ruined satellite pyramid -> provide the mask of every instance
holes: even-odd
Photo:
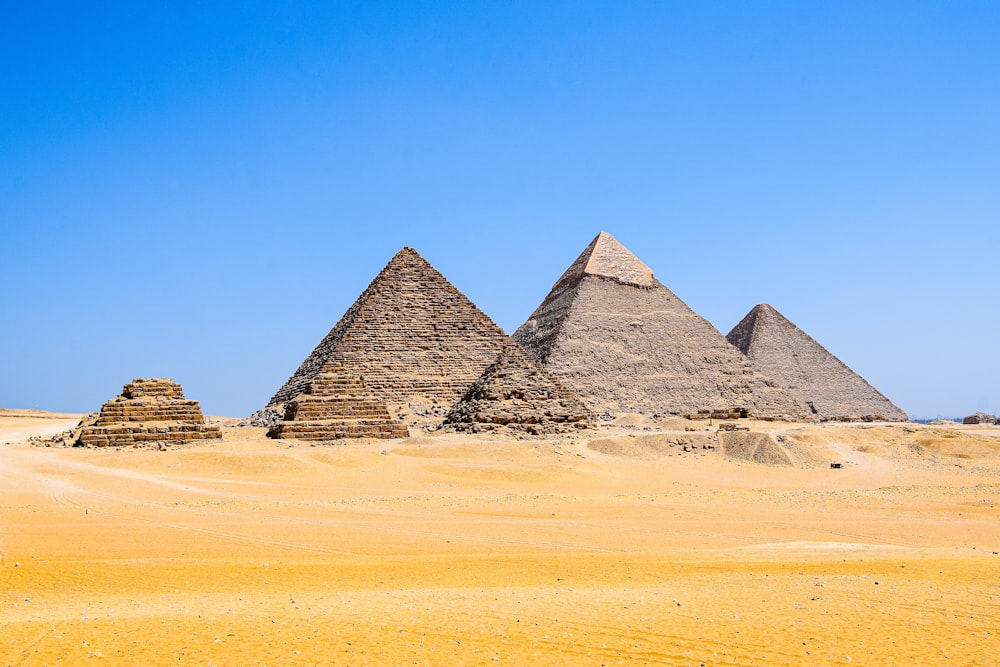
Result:
[[[277,409],[305,394],[316,397],[322,394],[316,386],[319,376],[325,383],[348,375],[362,381],[369,399],[380,402],[392,419],[405,423],[440,424],[448,410],[501,351],[507,335],[412,248],[405,248],[396,254],[289,379],[270,400],[268,407]],[[337,419],[336,401],[326,401],[322,417],[328,421]],[[299,399],[299,411],[313,399]],[[342,418],[353,418],[346,406]],[[343,437],[332,427],[330,437]],[[273,432],[277,438],[285,431],[278,429]],[[287,426],[290,435],[295,429]]]
[[[732,346],[710,323],[700,317],[655,278],[651,270],[607,233],[600,233],[554,285],[548,296],[513,336],[521,346],[595,412],[663,414],[742,408],[757,417],[807,418],[809,412]]]
[[[754,307],[728,334],[727,339],[774,379],[782,383],[795,398],[821,420],[873,420],[906,421],[907,415],[842,362],[770,305],[761,304]]]
[[[371,393],[361,378],[350,371],[336,352],[326,361],[325,368],[307,384],[304,393],[286,402],[283,419],[272,427],[266,435],[273,438],[294,438],[310,440],[327,440],[345,438],[408,438],[408,428],[397,419],[391,418],[384,403]]]
[[[577,397],[549,374],[512,340],[508,340],[499,356],[473,384],[445,418],[445,426],[455,430],[475,432],[492,430],[500,427],[537,434],[565,432],[585,427],[593,416]]]
[[[137,379],[124,386],[122,394],[104,404],[95,423],[84,426],[76,444],[86,447],[176,445],[195,440],[222,438],[220,427],[206,424],[198,402],[186,399],[179,384],[168,378]]]

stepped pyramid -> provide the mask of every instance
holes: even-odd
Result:
[[[95,423],[83,427],[76,445],[90,447],[158,445],[174,445],[196,440],[222,438],[219,426],[206,425],[198,401],[186,400],[180,385],[170,379],[165,378],[137,379],[124,386],[122,394],[104,404]]]
[[[728,335],[727,339],[773,378],[782,383],[795,398],[821,420],[854,420],[907,421],[907,415],[853,371],[770,305],[761,304],[754,307]]]
[[[305,392],[285,404],[284,419],[268,431],[268,437],[277,438],[289,437],[301,439],[322,440],[357,437],[384,438],[406,438],[409,434],[405,425],[391,418],[383,402],[379,401],[368,389],[362,379],[348,370],[339,355],[333,354],[322,370],[306,385]]]
[[[308,391],[321,391],[310,386],[322,373],[340,377],[345,373],[361,379],[371,397],[382,403],[391,418],[438,426],[449,409],[501,351],[507,335],[412,248],[403,248],[390,261],[332,329],[268,403],[269,408],[277,409]],[[323,419],[336,419],[335,402],[327,402]],[[341,414],[345,419],[353,418],[348,411]]]
[[[444,424],[451,429],[475,432],[505,427],[537,434],[561,432],[585,427],[593,416],[576,396],[546,372],[541,365],[533,361],[521,347],[509,339],[498,357],[473,384],[446,417]]]
[[[537,361],[566,386],[577,393],[587,407],[596,412],[675,413],[693,413],[703,410],[745,409],[757,417],[807,418],[808,412],[729,343],[710,323],[700,317],[655,278],[651,270],[607,233],[601,232],[557,281],[545,300],[512,337]]]

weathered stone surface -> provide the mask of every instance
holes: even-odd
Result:
[[[553,287],[553,291],[569,283],[577,281],[586,275],[598,276],[612,279],[620,283],[648,287],[652,287],[654,283],[653,271],[609,234],[605,232],[601,232],[569,267]]]
[[[553,376],[578,395],[587,407],[596,413],[694,414],[702,410],[718,411],[745,410],[753,416],[797,419],[809,417],[806,410],[723,338],[720,333],[653,277],[649,269],[606,233],[600,233],[556,283],[547,297],[512,337]]]
[[[84,429],[96,425],[100,412],[94,412],[86,415],[72,428],[62,432],[48,436],[33,436],[28,439],[34,446],[53,447],[70,447],[78,445],[80,436]]]
[[[701,410],[698,413],[682,415],[689,420],[706,420],[737,419],[746,418],[749,416],[746,409],[736,408],[730,408],[719,410],[709,410],[705,409]]]
[[[273,427],[283,419],[284,411],[278,407],[272,406],[267,406],[256,411],[246,418],[240,421],[237,425],[240,427],[261,427],[269,429]]]
[[[728,335],[727,339],[769,375],[788,389],[789,393],[821,420],[894,421],[907,421],[907,415],[861,377],[770,305],[762,304],[754,307]]]
[[[362,378],[350,372],[339,355],[334,352],[324,366],[324,370],[314,377],[306,387],[304,393],[285,403],[284,418],[269,429],[267,436],[273,438],[292,438],[312,440],[332,440],[346,438],[406,438],[409,434],[406,426],[391,418],[384,404],[368,390]]]
[[[979,412],[972,415],[968,416],[963,419],[963,424],[995,424],[1000,423],[997,417],[986,413]]]
[[[739,460],[774,466],[786,467],[794,465],[788,453],[777,441],[773,435],[766,433],[730,431],[718,431],[718,439],[726,457]]]
[[[508,336],[412,248],[403,248],[386,266],[297,370],[272,398],[268,405],[276,408],[302,395],[317,376],[325,372],[335,373],[341,367],[362,380],[370,394],[385,406],[391,418],[407,417],[422,425],[438,427],[449,409],[498,355]],[[411,413],[411,404],[425,407]]]
[[[164,378],[136,379],[125,386],[121,395],[105,403],[94,423],[83,426],[76,444],[85,447],[174,445],[199,440],[222,438],[220,427],[206,424],[198,402],[185,399],[181,387],[172,380]]]
[[[538,434],[555,433],[586,428],[593,416],[576,396],[550,375],[511,339],[497,358],[481,375],[449,413],[443,423],[446,428],[461,431],[477,432],[503,428]]]
[[[123,388],[122,396],[127,399],[154,398],[177,398],[183,400],[184,396],[180,385],[168,379],[158,378],[137,378]]]

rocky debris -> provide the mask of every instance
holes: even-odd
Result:
[[[282,420],[284,412],[284,405],[280,405],[266,407],[256,411],[247,418],[237,423],[237,427],[245,427],[270,428],[274,426]]]
[[[723,336],[654,277],[651,270],[604,231],[597,236],[555,284],[546,299],[512,336],[530,355],[596,413],[697,414],[702,410],[744,410],[758,417],[807,419],[808,411],[727,342]]]
[[[549,434],[581,429],[589,425],[593,415],[573,393],[547,373],[541,365],[533,361],[522,348],[509,339],[498,357],[473,384],[445,418],[444,427],[450,430],[473,432],[490,431],[503,428],[534,434]]]
[[[888,421],[906,421],[898,419],[890,419],[886,416],[882,414],[849,414],[845,415],[833,417],[821,420],[822,421],[848,423],[867,422],[865,423]]]
[[[732,422],[724,422],[719,424],[718,429],[720,431],[736,432],[737,431],[750,431],[749,427],[744,426],[740,426],[736,423]]]
[[[998,424],[1000,422],[996,416],[981,412],[977,412],[972,415],[968,416],[963,419],[963,424]]]
[[[606,455],[652,459],[662,456],[705,456],[714,454],[719,446],[718,438],[715,433],[686,433],[682,434],[660,434],[613,436],[591,440],[587,445],[587,449]]]
[[[649,434],[614,435],[592,440],[586,445],[589,450],[607,455],[651,459],[667,456],[678,456],[684,458],[714,456],[721,455],[731,460],[780,467],[812,468],[830,465],[827,459],[815,453],[811,447],[804,446],[786,435],[755,432],[745,430],[731,431],[710,431]]]
[[[291,438],[324,441],[329,441],[347,438],[405,438],[409,436],[408,427],[390,417],[384,403],[369,391],[362,378],[351,373],[346,367],[340,354],[334,353],[324,366],[324,370],[313,378],[305,388],[305,392],[286,403],[283,419],[272,426],[266,434],[271,438]]]
[[[816,418],[822,421],[907,421],[907,415],[861,377],[770,305],[761,304],[754,307],[727,335],[728,340],[767,374],[782,385],[800,404],[805,405]]]
[[[689,420],[703,420],[726,419],[740,419],[749,417],[747,410],[739,408],[730,408],[721,410],[699,410],[697,413],[681,415]]]
[[[197,401],[185,400],[181,386],[172,380],[164,378],[139,379],[125,385],[121,395],[105,403],[94,423],[82,426],[75,445],[87,447],[162,446],[182,444],[190,441],[221,438],[221,430],[219,426],[207,424]]]
[[[730,432],[720,431],[717,435],[724,454],[728,458],[774,466],[788,467],[793,465],[792,459],[772,434],[753,432]]]
[[[321,373],[337,372],[334,366],[341,366],[354,376],[362,378],[372,396],[383,403],[392,418],[412,418],[414,424],[439,426],[447,412],[499,354],[507,337],[500,328],[413,249],[405,248],[397,253],[296,371],[271,399],[269,407],[286,404],[305,393],[310,383]],[[409,410],[410,402],[429,402],[438,407],[419,415]]]
[[[32,446],[49,447],[67,447],[74,446],[78,441],[81,433],[84,428],[96,424],[99,415],[98,411],[87,415],[81,419],[75,427],[51,436],[33,436],[27,439]]]

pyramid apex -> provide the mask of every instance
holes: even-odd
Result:
[[[762,317],[766,318],[773,316],[783,317],[774,307],[766,303],[761,303],[756,305],[749,311],[745,317],[747,319],[751,326],[755,324],[758,318]]]
[[[650,286],[654,284],[653,271],[607,232],[601,231],[593,240],[557,282],[558,285],[571,280],[576,280],[586,275],[593,275],[612,279],[622,283],[643,286]]]
[[[749,355],[761,328],[773,322],[782,322],[792,325],[787,319],[771,305],[766,303],[761,303],[754,306],[730,332],[726,337],[729,342],[736,347],[745,355]]]
[[[415,261],[420,263],[429,264],[420,254],[416,249],[408,246],[404,246],[394,255],[386,265],[384,269],[397,269],[403,265],[407,265]]]

